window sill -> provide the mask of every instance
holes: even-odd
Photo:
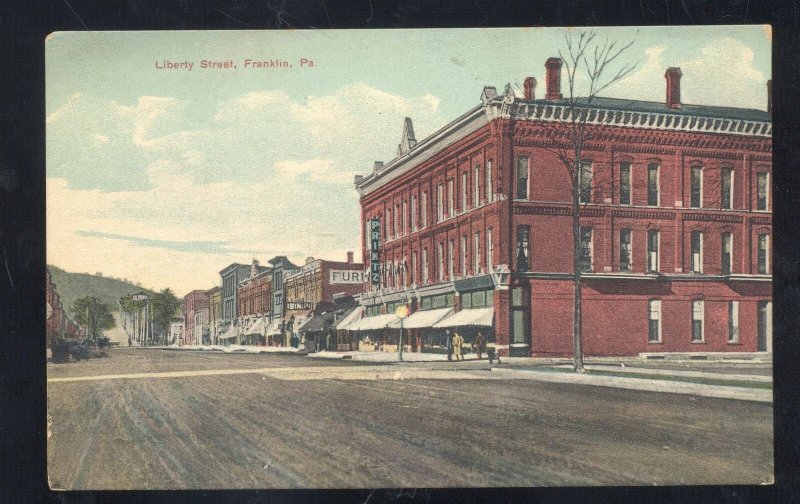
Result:
[[[728,341],[727,344],[730,345],[742,345],[742,343],[738,341]]]
[[[703,344],[703,345],[707,343],[704,341],[691,341],[690,343],[694,345],[695,344]]]
[[[647,343],[650,345],[663,345],[663,341],[649,341],[649,339]]]

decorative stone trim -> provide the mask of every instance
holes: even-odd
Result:
[[[615,209],[610,211],[610,215],[613,217],[638,219],[661,220],[675,220],[676,212],[667,212],[654,210],[620,209]]]
[[[701,213],[685,213],[683,216],[683,220],[688,221],[699,221],[722,222],[741,223],[743,219],[742,216],[736,215]]]

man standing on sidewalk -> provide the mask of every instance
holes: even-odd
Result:
[[[453,337],[449,330],[447,330],[446,333],[446,342],[447,360],[450,361],[452,360],[453,348]]]
[[[457,332],[454,332],[453,339],[453,351],[455,354],[456,360],[463,360],[462,348],[464,341],[463,337]]]

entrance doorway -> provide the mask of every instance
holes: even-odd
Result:
[[[530,289],[526,286],[519,286],[511,288],[511,309],[510,342],[509,355],[514,356],[530,356],[532,342],[531,337]]]

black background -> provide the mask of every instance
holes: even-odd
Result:
[[[0,261],[0,396],[0,503],[54,502],[61,503],[130,502],[223,502],[268,503],[311,502],[596,502],[800,502],[798,461],[800,457],[798,391],[798,244],[798,197],[800,161],[798,154],[798,88],[800,6],[790,2],[664,0],[568,1],[430,1],[423,4],[369,0],[235,0],[223,1],[161,0],[48,0],[4,3],[0,9],[5,26],[0,38],[0,243],[3,252]],[[46,474],[46,426],[44,337],[45,199],[45,120],[44,37],[52,31],[93,30],[275,29],[636,25],[760,24],[773,24],[774,224],[774,338],[775,486],[462,489],[398,489],[315,491],[49,492]]]

